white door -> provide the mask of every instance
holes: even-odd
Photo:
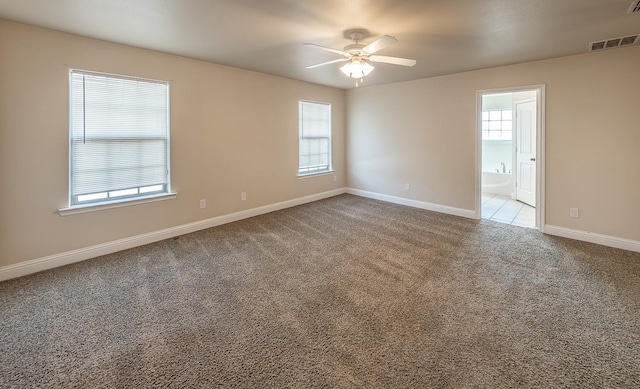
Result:
[[[529,100],[527,101],[515,102],[516,123],[516,199],[534,207],[536,203],[536,127],[537,123],[536,100]]]

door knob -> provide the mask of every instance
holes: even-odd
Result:
[[[536,161],[536,158],[530,158],[530,161]]]

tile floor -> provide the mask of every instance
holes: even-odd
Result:
[[[519,226],[531,228],[535,228],[535,208],[521,202],[514,200],[507,196],[484,193],[482,195],[482,206],[481,210],[482,218],[498,222]]]

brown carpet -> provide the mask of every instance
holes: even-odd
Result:
[[[10,281],[0,283],[0,388],[35,387],[125,388],[156,387],[328,388],[533,387],[640,387],[640,254],[571,240],[541,235],[538,231],[485,221],[476,221],[343,194],[333,198],[237,222]]]

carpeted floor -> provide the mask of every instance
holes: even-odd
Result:
[[[535,230],[450,216],[343,194],[333,198],[237,222],[29,276],[0,283],[0,387],[79,388],[199,387],[282,388],[388,388],[475,387],[498,388],[531,387],[640,387],[640,254],[556,237],[544,236]]]

